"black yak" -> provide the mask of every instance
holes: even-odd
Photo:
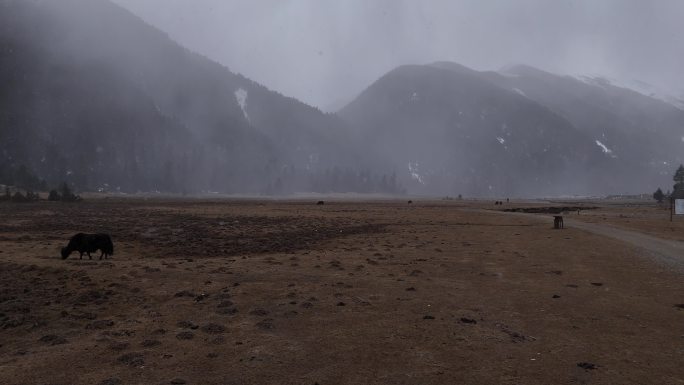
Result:
[[[554,229],[564,229],[563,216],[554,216]]]
[[[88,255],[89,259],[93,259],[90,253],[99,250],[101,250],[100,261],[104,255],[106,259],[109,255],[113,255],[113,244],[109,235],[100,233],[98,234],[90,234],[78,233],[72,237],[67,246],[61,249],[61,253],[62,259],[66,259],[74,251],[79,251],[81,260],[85,252]]]

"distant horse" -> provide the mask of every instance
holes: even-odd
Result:
[[[318,200],[317,205],[323,205],[326,203],[323,201],[319,201]]]
[[[100,260],[104,257],[106,258],[111,255],[113,255],[114,250],[112,241],[109,235],[100,233],[98,234],[90,234],[78,233],[71,238],[67,246],[61,249],[61,253],[62,259],[67,259],[73,251],[79,251],[81,260],[85,252],[88,255],[89,259],[93,259],[90,253],[99,250],[101,251]]]

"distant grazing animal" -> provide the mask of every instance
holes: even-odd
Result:
[[[85,252],[88,255],[89,259],[93,259],[90,253],[99,250],[101,251],[100,260],[104,257],[106,258],[111,255],[113,255],[114,250],[112,241],[109,235],[100,233],[98,234],[90,234],[78,233],[71,238],[67,246],[61,249],[61,253],[62,259],[67,259],[72,252],[76,251],[80,253],[80,260]]]
[[[413,202],[414,201],[410,200],[408,202],[409,206],[411,204],[413,204]]]
[[[564,229],[563,216],[554,216],[554,229]]]
[[[323,205],[326,203],[323,201],[319,201],[318,200],[317,205]]]

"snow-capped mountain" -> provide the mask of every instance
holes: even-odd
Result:
[[[588,84],[602,87],[607,85],[632,90],[654,99],[658,99],[684,111],[684,91],[678,91],[666,90],[661,87],[639,80],[634,79],[630,80],[623,80],[596,75],[576,75],[575,78]]]

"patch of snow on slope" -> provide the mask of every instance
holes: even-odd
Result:
[[[580,76],[575,76],[574,78],[588,85],[604,88],[611,84],[606,79],[600,76],[594,76],[578,75]]]
[[[654,85],[638,80],[630,80],[626,81],[598,76],[575,76],[575,78],[587,84],[604,88],[611,86],[627,89],[669,104],[679,109],[684,110],[684,92],[680,91],[678,92],[668,91]]]
[[[505,139],[502,137],[496,137],[497,141],[503,146],[504,150],[508,150],[508,148],[505,144]]]
[[[408,165],[408,169],[410,174],[412,178],[413,179],[424,185],[424,181],[422,177],[419,173],[419,165],[417,162],[413,163],[414,162],[409,162]]]
[[[639,80],[623,81],[613,79],[609,79],[610,83],[615,86],[632,90],[655,99],[661,100],[680,109],[684,109],[684,96],[681,92],[676,96],[677,92],[669,92],[659,87]]]
[[[605,154],[609,155],[614,158],[616,158],[616,157],[613,153],[613,151],[600,141],[598,140],[595,141],[595,142],[602,150]]]
[[[235,96],[238,103],[241,108],[241,109],[246,120],[251,123],[251,121],[246,111],[246,105],[248,96],[248,92],[242,88],[240,88],[234,92]]]
[[[527,96],[521,89],[517,88],[513,88],[513,91],[517,93],[522,96],[527,97]]]

